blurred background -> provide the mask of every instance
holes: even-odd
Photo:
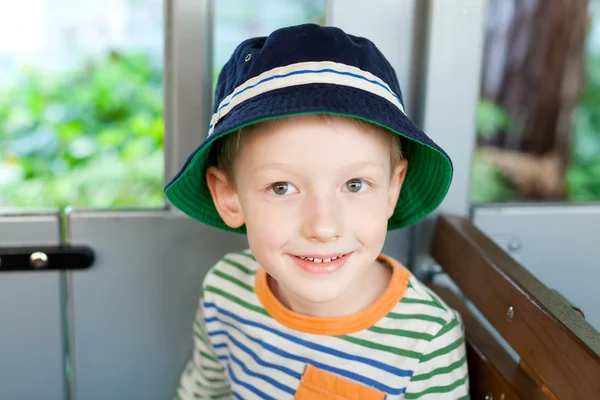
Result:
[[[18,2],[0,1],[0,21],[0,207],[161,207],[163,203],[164,161],[163,142],[163,2],[159,0],[22,0]],[[477,150],[473,160],[470,197],[474,204],[509,201],[547,201],[586,202],[600,200],[600,95],[600,0],[546,1],[489,0],[487,9],[481,97],[477,112]],[[325,1],[220,0],[215,10],[214,79],[238,42],[247,37],[265,34],[281,26],[304,22],[325,23]]]
[[[471,196],[474,203],[523,200],[583,202],[600,200],[600,1],[594,0],[561,2],[557,1],[521,1],[491,0],[488,6],[481,95],[477,116],[478,148],[475,155],[472,176]]]

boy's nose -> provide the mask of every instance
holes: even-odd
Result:
[[[335,196],[321,196],[315,195],[309,197],[304,208],[304,213],[303,217],[302,230],[303,235],[310,240],[316,240],[326,242],[337,240],[342,235],[343,229],[342,206]]]

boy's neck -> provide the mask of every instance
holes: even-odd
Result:
[[[392,273],[391,267],[377,260],[374,266],[364,278],[357,280],[356,285],[347,291],[341,296],[331,302],[325,303],[314,303],[308,302],[290,293],[269,276],[268,281],[271,290],[280,303],[292,311],[302,314],[316,317],[327,318],[343,317],[360,312],[379,299],[388,286]]]

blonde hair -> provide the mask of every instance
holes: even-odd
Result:
[[[262,122],[238,129],[237,131],[218,140],[214,143],[211,151],[212,155],[212,165],[216,165],[220,170],[224,172],[230,182],[233,182],[234,164],[240,150],[242,144],[243,138],[260,128],[264,129],[271,125],[276,123],[276,119]],[[374,132],[387,136],[390,141],[390,163],[392,172],[398,164],[403,158],[401,142],[400,136],[381,126],[360,119],[328,114],[318,114],[319,117],[324,119],[329,125],[335,118],[347,118],[357,124],[362,130]]]

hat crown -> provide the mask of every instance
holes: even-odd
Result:
[[[365,38],[348,34],[338,28],[332,27],[325,27],[314,24],[305,24],[278,29],[274,31],[267,37],[257,37],[246,40],[236,47],[231,57],[224,66],[219,74],[215,92],[215,99],[213,112],[216,112],[222,100],[229,95],[238,87],[250,79],[275,68],[305,62],[313,62],[326,61],[349,65],[371,73],[386,83],[395,94],[403,105],[402,95],[395,71],[387,59],[371,41]]]

